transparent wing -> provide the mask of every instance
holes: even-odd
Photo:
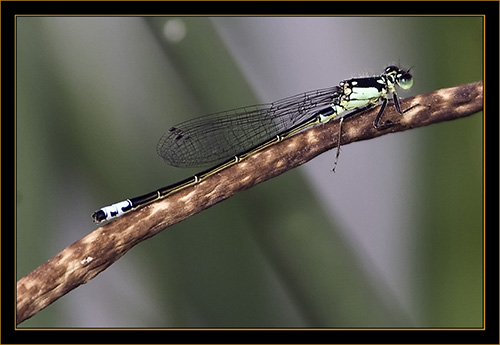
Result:
[[[201,167],[209,165],[214,165],[251,149],[286,131],[295,127],[314,116],[320,110],[330,105],[334,98],[338,97],[340,87],[329,87],[296,95],[272,103],[250,106],[208,115],[189,120],[171,128],[159,140],[157,147],[158,154],[170,165],[178,167]]]

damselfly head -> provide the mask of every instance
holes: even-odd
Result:
[[[384,71],[384,75],[389,78],[396,84],[403,89],[406,90],[412,87],[413,83],[413,76],[409,73],[411,69],[405,70],[398,68],[400,67],[394,66],[388,66]]]

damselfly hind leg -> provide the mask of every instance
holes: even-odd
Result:
[[[333,167],[332,172],[335,172],[338,162],[340,153],[341,142],[342,132],[342,126],[344,119],[344,117],[343,116],[340,120],[339,125],[339,129],[337,143],[337,150],[335,159]]]

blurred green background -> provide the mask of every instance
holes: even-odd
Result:
[[[335,175],[331,171],[335,152],[326,153],[301,167],[259,185],[178,224],[139,245],[90,282],[73,291],[19,326],[35,327],[483,327],[483,228],[482,223],[483,113],[471,117],[344,146]],[[405,97],[483,79],[483,22],[481,17],[146,17],[17,17],[17,249],[17,278],[20,278],[96,228],[89,215],[98,208],[175,182],[198,172],[168,167],[154,151],[163,132],[178,122],[201,115],[255,103],[269,102],[309,90],[327,87],[352,77],[378,74],[390,63],[413,68],[414,88],[398,95]]]

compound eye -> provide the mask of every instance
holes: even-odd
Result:
[[[413,83],[413,77],[410,73],[406,72],[405,72],[397,76],[397,83],[402,89],[406,90],[412,87]]]

